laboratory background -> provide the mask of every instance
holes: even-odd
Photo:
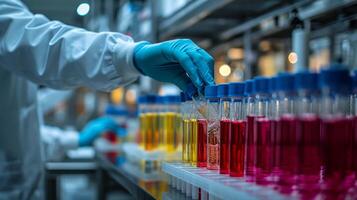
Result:
[[[41,85],[37,95],[40,114],[43,119],[41,130],[45,175],[41,187],[46,199],[76,200],[85,199],[161,199],[165,200],[188,199],[212,200],[223,199],[357,199],[357,0],[113,0],[22,0],[32,13],[40,13],[54,20],[95,32],[119,32],[130,36],[136,41],[147,41],[152,43],[185,38],[192,40],[214,58],[214,85],[208,85],[201,91],[189,95],[174,85],[157,81],[143,75],[132,83],[108,92],[102,92],[82,87],[71,90],[55,90]],[[84,134],[98,127],[87,125],[96,120],[104,120],[113,118],[118,129],[100,132],[89,144],[74,148],[65,148],[61,138],[69,137],[73,134]]]

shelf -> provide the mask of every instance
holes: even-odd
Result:
[[[193,167],[185,164],[179,163],[162,163],[162,170],[170,176],[169,180],[170,180],[169,184],[173,187],[179,189],[181,188],[183,192],[187,186],[191,186],[191,190],[196,188],[200,188],[202,195],[202,191],[206,191],[210,196],[216,197],[220,199],[272,199],[276,200],[281,199],[292,199],[292,197],[285,196],[270,188],[266,187],[259,186],[255,184],[246,182],[241,178],[233,178],[226,175],[220,175],[217,171],[209,170],[202,168]],[[182,186],[182,184],[186,184],[186,186]]]

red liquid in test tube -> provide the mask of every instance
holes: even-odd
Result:
[[[220,160],[219,155],[219,122],[213,121],[208,121],[207,124],[207,149],[207,169],[212,170],[218,170],[219,168],[219,164]]]
[[[260,184],[267,184],[267,179],[266,179],[270,174],[272,170],[273,166],[272,152],[273,148],[272,143],[272,139],[273,135],[271,133],[271,122],[269,119],[265,118],[258,118],[255,120],[254,137],[254,142],[256,145],[256,160],[255,164],[256,170],[257,182]]]
[[[247,117],[246,144],[246,156],[245,161],[246,165],[245,174],[248,176],[253,176],[255,171],[255,165],[254,167],[255,161],[255,157],[256,153],[255,152],[254,133],[254,123],[256,118],[260,118],[264,116],[254,116],[248,115]]]
[[[277,132],[278,142],[280,145],[280,154],[279,167],[282,171],[280,179],[280,183],[284,185],[291,186],[295,183],[295,176],[297,172],[298,159],[297,146],[297,136],[296,127],[297,121],[294,115],[286,114],[287,115],[282,115],[278,122],[278,127]]]
[[[320,119],[317,115],[313,114],[306,114],[299,117],[297,123],[298,149],[298,185],[299,191],[304,197],[309,198],[314,198],[319,192],[319,186],[321,163],[321,159],[320,136]]]
[[[197,128],[198,133],[197,140],[198,144],[197,145],[197,167],[206,167],[207,165],[207,120],[203,119],[198,119],[197,123],[198,129]]]
[[[352,170],[352,161],[357,158],[353,154],[353,129],[354,123],[352,118],[338,117],[323,119],[321,125],[321,131],[323,154],[323,176],[325,187],[332,193],[345,193],[354,183],[354,179],[350,177]]]
[[[235,177],[242,177],[244,174],[244,161],[245,149],[246,121],[240,120],[235,120],[231,121],[231,126],[230,147],[230,176]]]
[[[229,172],[229,144],[230,126],[230,120],[226,119],[224,119],[220,121],[220,165],[219,172],[222,174],[228,174]]]

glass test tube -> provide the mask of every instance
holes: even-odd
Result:
[[[182,122],[183,135],[182,140],[182,160],[187,163],[189,160],[189,134],[190,130],[189,123],[189,107],[190,105],[186,95],[184,95],[184,101],[182,104],[182,111],[181,109],[182,115],[181,113],[183,121]]]
[[[200,99],[195,99],[195,103],[198,104],[198,109],[199,111],[197,121],[197,167],[206,167],[207,165],[207,121],[206,119],[207,105],[204,99],[202,98],[198,98]]]
[[[322,70],[320,77],[320,84],[322,91],[321,125],[321,134],[323,157],[323,173],[324,187],[327,188],[330,193],[346,194],[347,190],[354,184],[352,172],[353,160],[357,158],[353,154],[353,121],[349,114],[349,104],[348,104],[352,87],[352,81],[346,66],[340,65],[333,65],[328,69]],[[337,188],[336,185],[342,185]]]
[[[231,98],[230,113],[231,126],[230,137],[229,152],[230,150],[230,168],[229,175],[233,177],[242,177],[244,174],[244,164],[245,146],[246,124],[243,108],[244,86],[246,85],[243,83],[232,83],[229,85],[229,89],[228,93]]]
[[[298,168],[297,166],[299,192],[304,195],[304,194],[316,196],[319,191],[315,188],[319,187],[318,183],[320,179],[321,160],[320,137],[320,128],[319,107],[320,94],[318,86],[318,74],[306,71],[295,74],[295,86],[297,90],[296,110],[297,116],[298,158]]]
[[[207,100],[207,155],[207,169],[214,170],[218,170],[219,168],[219,134],[219,99],[217,96],[217,86],[206,86],[205,91],[205,97]]]
[[[273,144],[272,144],[271,123],[269,113],[270,94],[269,93],[269,83],[270,79],[263,77],[255,77],[253,85],[253,90],[255,94],[254,111],[256,117],[254,123],[254,134],[255,160],[254,164],[256,180],[259,184],[267,184],[267,178],[270,174],[272,170],[273,165],[271,155],[272,157]]]
[[[220,134],[219,138],[220,138],[219,146],[220,158],[220,162],[219,173],[222,174],[229,174],[229,147],[230,125],[230,120],[229,116],[230,112],[230,99],[228,96],[228,88],[229,84],[222,84],[217,86],[217,95],[220,99],[219,107],[220,123],[220,130],[219,134]]]

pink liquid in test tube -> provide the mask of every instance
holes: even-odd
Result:
[[[319,184],[321,164],[320,134],[320,119],[317,115],[313,114],[306,114],[299,117],[297,123],[298,149],[298,160],[299,158],[298,167],[298,187],[299,191],[304,197],[309,198],[315,198],[319,191]]]
[[[255,130],[254,138],[254,142],[256,145],[256,160],[255,164],[256,170],[257,183],[262,184],[267,184],[267,178],[270,174],[272,170],[273,165],[272,154],[273,147],[272,145],[271,122],[269,119],[265,118],[257,118],[255,121],[255,125],[254,132]]]
[[[206,167],[207,165],[207,120],[203,119],[199,119],[197,122],[198,128],[197,132],[198,130],[197,142],[198,140],[197,149],[198,149],[197,154],[197,167]]]
[[[280,146],[280,150],[279,166],[278,166],[281,170],[281,174],[279,178],[279,184],[284,186],[288,193],[290,192],[290,188],[295,184],[295,180],[297,172],[298,159],[297,146],[297,134],[296,129],[297,121],[294,115],[286,114],[281,116],[281,117],[278,121],[278,127],[277,132],[278,142]]]
[[[218,170],[219,168],[219,164],[220,160],[219,155],[219,121],[218,123],[214,121],[208,121],[208,128],[207,134],[208,132],[207,139],[207,169],[212,170]]]
[[[255,152],[254,133],[254,123],[256,118],[260,118],[264,116],[256,116],[248,115],[247,117],[246,144],[246,157],[245,164],[246,162],[245,174],[248,176],[254,176],[255,170],[255,165],[254,167],[255,161],[255,157],[256,153]]]
[[[332,118],[323,119],[321,125],[321,133],[323,149],[323,173],[324,187],[329,191],[330,195],[345,194],[350,187],[354,184],[354,180],[352,170],[352,161],[357,158],[353,153],[353,126],[354,126],[352,118],[336,117]]]
[[[230,120],[226,119],[220,121],[220,166],[219,170],[220,174],[228,174],[229,172],[229,141],[230,129],[231,123],[230,125]]]
[[[240,120],[235,120],[231,122],[231,127],[230,148],[230,176],[235,177],[242,177],[244,173],[244,159],[245,149],[246,121]]]

